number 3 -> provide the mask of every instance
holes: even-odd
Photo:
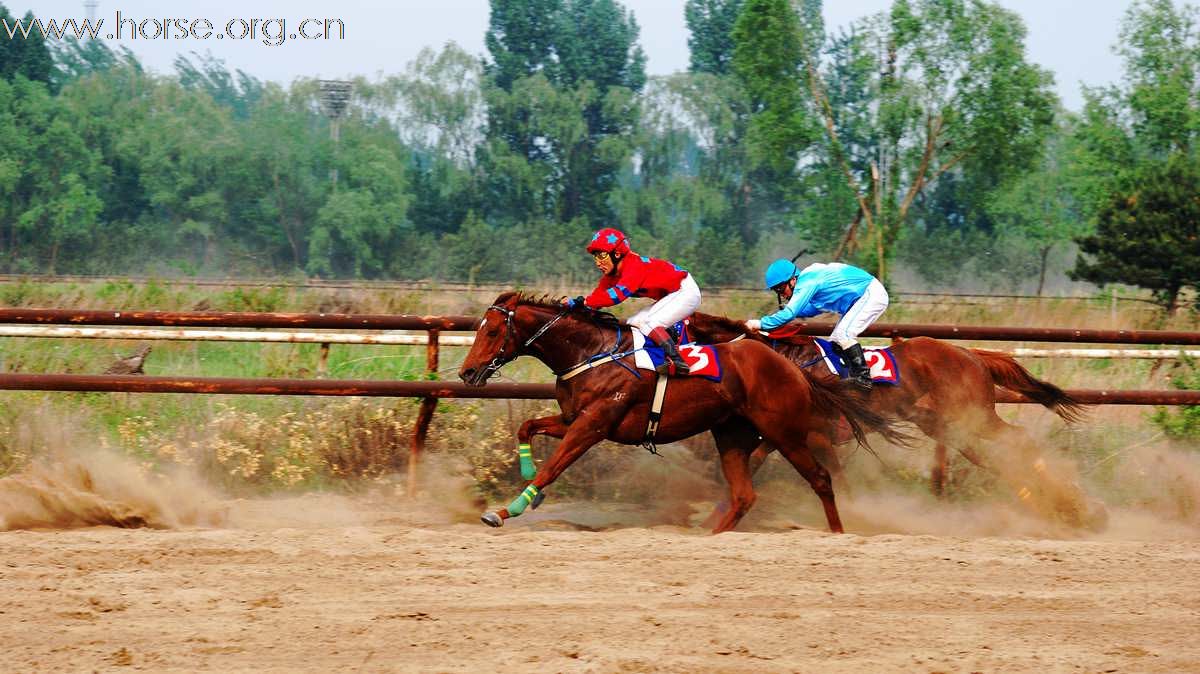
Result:
[[[690,361],[688,370],[695,371],[703,370],[709,366],[710,360],[702,347],[692,344],[685,344],[680,347]]]

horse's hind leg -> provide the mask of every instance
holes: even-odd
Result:
[[[936,497],[941,498],[945,497],[945,490],[946,478],[948,467],[948,453],[946,444],[939,441],[936,445],[933,465],[931,468],[931,490]]]
[[[729,422],[712,430],[720,456],[722,470],[730,490],[729,506],[712,530],[714,534],[732,530],[750,509],[756,499],[751,477],[750,460],[751,453],[759,444],[758,433],[746,422],[740,421]]]
[[[750,455],[748,462],[748,471],[751,478],[761,467],[768,456],[775,449],[761,442]],[[703,528],[714,528],[720,520],[730,509],[730,503],[726,498],[719,501],[710,513],[700,525]]]
[[[814,457],[807,447],[801,447],[781,445],[779,451],[807,481],[821,500],[830,530],[834,533],[840,533],[844,531],[836,505],[830,474]]]
[[[849,487],[845,477],[844,467],[830,438],[830,433],[813,431],[807,435],[807,445],[819,463],[828,470],[836,492],[848,493]],[[762,442],[752,453],[749,460],[749,471],[751,476],[757,473],[770,453],[776,451],[774,447]],[[700,526],[705,528],[712,528],[729,509],[729,500],[720,500]]]

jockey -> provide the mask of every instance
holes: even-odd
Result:
[[[592,309],[613,306],[630,297],[646,297],[657,300],[653,305],[638,312],[628,319],[627,323],[640,331],[656,345],[663,349],[666,360],[660,368],[660,373],[688,374],[688,365],[681,357],[666,328],[695,313],[701,302],[701,293],[690,273],[667,261],[639,255],[631,251],[627,238],[621,231],[613,228],[604,228],[594,234],[587,248],[602,276],[596,289],[586,297],[578,297],[564,302],[571,307],[582,305]]]
[[[778,259],[771,263],[765,274],[766,288],[775,292],[780,304],[780,310],[764,317],[747,321],[746,326],[752,330],[770,332],[797,318],[814,316],[826,312],[842,314],[830,337],[849,367],[851,379],[860,387],[869,390],[873,387],[861,344],[857,343],[857,336],[879,317],[889,304],[888,294],[883,285],[869,273],[856,267],[840,263],[815,263],[800,271],[790,260]]]

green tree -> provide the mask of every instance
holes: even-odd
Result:
[[[1079,239],[1081,250],[1092,259],[1080,257],[1072,274],[1074,278],[1100,284],[1116,282],[1151,289],[1160,303],[1171,311],[1175,309],[1180,290],[1185,287],[1200,288],[1200,169],[1193,158],[1182,153],[1175,153],[1164,163],[1146,163],[1127,181],[1123,189],[1114,192],[1099,210],[1096,233]]]
[[[732,68],[749,100],[751,111],[746,139],[751,166],[779,178],[788,178],[794,173],[800,154],[816,136],[816,129],[806,113],[802,85],[803,50],[798,16],[787,0],[747,0],[736,22],[733,35],[735,45]]]
[[[787,0],[746,0],[734,28],[733,71],[746,107],[739,124],[739,134],[744,164],[735,205],[742,240],[751,245],[756,241],[764,223],[755,213],[755,201],[762,202],[768,212],[786,213],[795,193],[796,178],[802,154],[816,138],[819,131],[807,110],[803,88],[804,47],[799,16]]]
[[[1036,260],[1037,279],[1036,295],[1043,294],[1051,252],[1071,245],[1074,239],[1085,234],[1087,225],[1075,196],[1074,181],[1070,165],[1070,147],[1072,143],[1070,127],[1063,123],[1047,144],[1042,162],[1036,169],[1017,175],[992,193],[986,208],[996,224],[996,233],[1001,241],[1019,249],[1029,249]]]
[[[408,150],[401,143],[394,127],[386,121],[358,118],[358,111],[352,111],[352,116],[342,128],[341,149],[334,160],[339,172],[339,187],[319,210],[309,243],[307,271],[312,274],[328,277],[376,278],[402,270],[406,260],[393,258],[395,254],[403,250],[402,242],[411,229],[406,213],[410,200],[405,169],[409,163]]]
[[[1037,162],[1045,135],[1053,125],[1055,100],[1051,75],[1026,60],[1024,46],[1025,28],[1016,14],[983,0],[896,0],[888,14],[877,15],[861,24],[841,60],[852,69],[852,78],[869,77],[870,105],[857,107],[848,117],[857,127],[860,140],[857,148],[842,137],[832,92],[816,63],[807,64],[810,89],[825,122],[833,164],[839,166],[855,198],[873,244],[867,256],[879,275],[886,275],[886,260],[919,198],[946,173],[957,170],[974,179],[986,176],[974,189],[993,189],[1004,179]],[[858,230],[850,229],[847,242],[852,244]]]
[[[289,93],[274,85],[266,85],[244,121],[232,126],[242,152],[227,174],[225,193],[233,200],[247,206],[238,213],[240,242],[272,262],[278,268],[297,272],[306,268],[310,236],[318,221],[318,213],[330,197],[331,183],[329,176],[332,149],[324,121],[316,112],[316,87],[294,87]]]
[[[732,73],[732,63],[735,44],[733,33],[734,26],[743,4],[743,0],[688,0],[685,4],[685,20],[689,33],[688,43],[690,58],[689,71],[725,75]]]
[[[8,31],[0,30],[0,78],[11,80],[17,75],[52,86],[55,84],[55,70],[53,58],[44,37],[36,27],[29,30],[27,35],[16,27],[17,22],[4,5],[0,3],[0,17],[14,32],[11,38]],[[20,22],[23,27],[31,27],[35,18],[32,12],[27,12]]]
[[[95,151],[87,147],[65,111],[43,83],[32,81],[18,74],[11,83],[0,79],[0,132],[7,141],[0,147],[0,249],[5,255],[9,270],[57,272],[64,257],[88,254],[90,243],[98,236],[98,217],[103,204],[92,188],[106,170]]]
[[[638,28],[631,13],[612,0],[493,0],[490,27],[486,40],[491,60],[485,64],[488,142],[482,147],[484,170],[505,169],[499,173],[489,172],[493,185],[488,189],[500,199],[489,204],[488,219],[522,220],[521,213],[547,213],[561,221],[603,222],[612,218],[608,198],[620,169],[630,155],[630,138],[637,125],[637,93],[645,85],[644,56],[637,42]],[[530,189],[530,182],[541,182],[545,189]],[[509,175],[520,176],[515,184]]]
[[[223,61],[209,54],[200,55],[192,51],[192,58],[181,55],[176,57],[174,64],[179,83],[186,88],[205,91],[215,101],[232,109],[238,118],[245,118],[250,114],[250,110],[263,94],[263,82],[239,69],[231,73]]]
[[[1185,186],[1194,185],[1200,128],[1200,94],[1197,90],[1196,70],[1200,65],[1200,41],[1197,37],[1197,10],[1189,5],[1177,6],[1170,0],[1142,0],[1131,5],[1123,20],[1117,51],[1123,58],[1123,81],[1118,85],[1085,89],[1085,110],[1074,137],[1078,147],[1074,169],[1079,176],[1075,191],[1089,220],[1095,220],[1096,234],[1080,239],[1082,250],[1094,259],[1079,258],[1074,271],[1075,278],[1097,282],[1120,282],[1152,289],[1164,306],[1175,308],[1179,288],[1192,284],[1195,265],[1195,221],[1190,219],[1194,206]]]

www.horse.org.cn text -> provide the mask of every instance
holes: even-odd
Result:
[[[215,22],[205,18],[172,18],[166,17],[132,18],[117,10],[113,23],[106,23],[105,18],[85,19],[0,18],[0,36],[7,35],[9,39],[27,39],[32,35],[39,35],[45,39],[61,39],[66,38],[144,41],[193,40],[208,40],[259,41],[268,46],[280,46],[290,41],[345,40],[345,24],[340,18],[308,18],[289,21],[283,18],[236,18]]]

